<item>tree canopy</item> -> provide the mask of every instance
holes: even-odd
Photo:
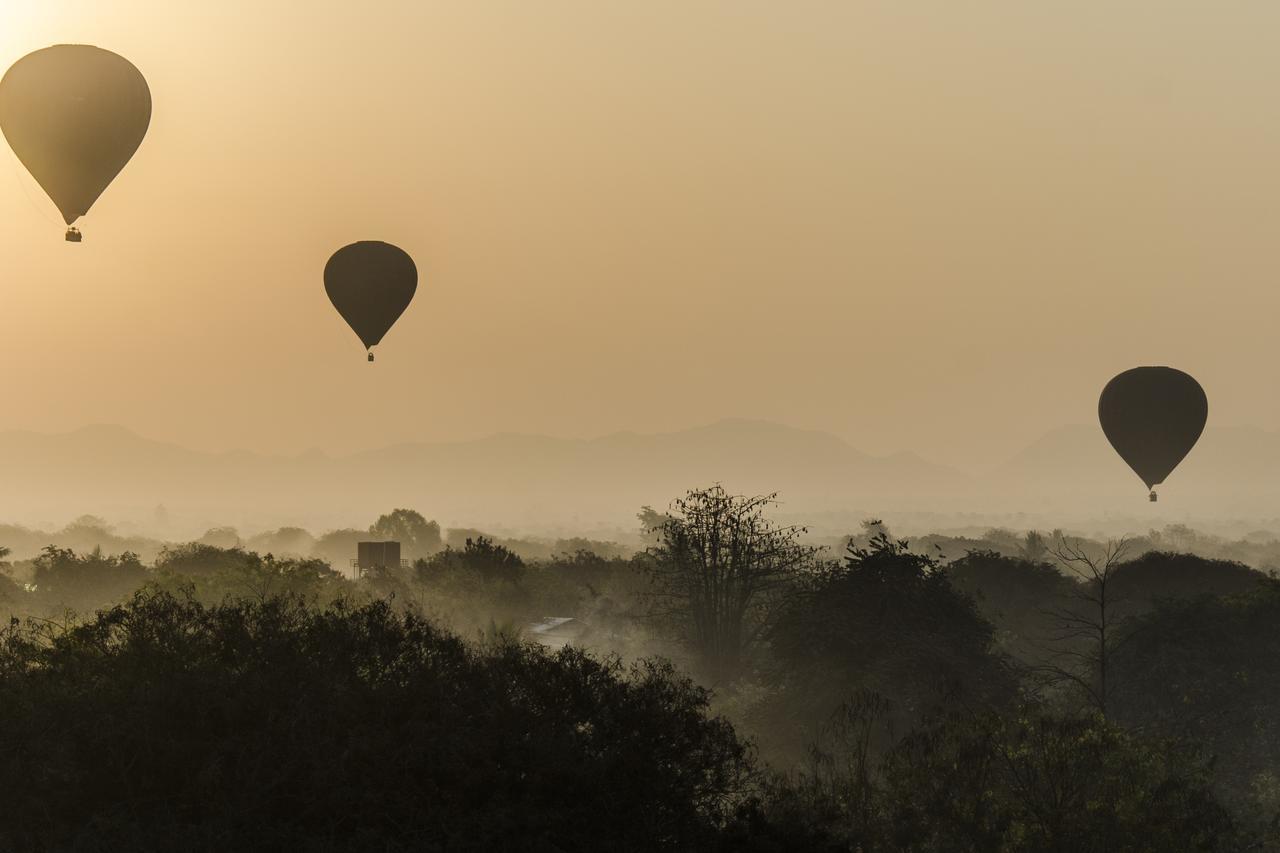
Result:
[[[417,511],[410,509],[395,509],[390,513],[380,516],[369,528],[370,535],[376,539],[396,541],[401,543],[403,555],[407,559],[412,560],[426,557],[440,550],[442,546],[442,538],[440,526],[434,521],[429,521]]]
[[[978,706],[1004,703],[1012,698],[1016,683],[1004,659],[996,653],[994,628],[978,613],[972,601],[954,588],[935,558],[910,552],[907,543],[876,533],[867,550],[850,544],[844,563],[829,570],[786,607],[771,635],[778,691],[769,711],[774,726],[787,719],[798,725],[793,736],[813,736],[849,697],[868,689],[884,697],[904,725],[923,718],[947,701],[961,701]]]
[[[726,721],[706,715],[707,693],[659,662],[626,667],[569,648],[554,655],[518,643],[476,648],[412,615],[397,615],[385,603],[317,609],[287,597],[204,606],[192,599],[151,592],[99,614],[95,619],[53,636],[39,626],[9,628],[0,647],[0,782],[7,795],[0,847],[12,849],[596,850],[689,849],[711,840],[750,786],[751,755]]]

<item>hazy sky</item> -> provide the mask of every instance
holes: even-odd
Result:
[[[0,0],[0,66],[51,43],[90,42],[127,56],[149,79],[155,108],[143,148],[83,221],[84,244],[63,244],[60,217],[5,145],[0,156],[0,428],[62,430],[104,421],[204,449],[347,450],[401,441],[467,438],[504,430],[571,436],[676,429],[733,415],[829,430],[874,453],[905,449],[970,468],[1004,456],[1060,423],[1091,421],[1102,384],[1134,364],[1170,364],[1195,374],[1209,392],[1212,422],[1280,427],[1276,280],[1280,267],[1279,4],[1272,2],[747,2],[743,0],[242,2],[191,0]],[[326,301],[320,274],[331,251],[359,238],[392,241],[415,255],[422,276],[416,300],[367,365],[361,346]]]

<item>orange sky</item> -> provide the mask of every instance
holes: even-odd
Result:
[[[0,66],[54,42],[90,42],[125,55],[147,75],[155,101],[152,129],[136,157],[83,221],[84,244],[64,245],[58,216],[6,147],[0,153],[0,428],[60,430],[106,421],[200,448],[343,449],[516,430],[567,436],[674,429],[733,415],[831,431],[874,453],[906,448],[970,469],[1007,455],[1054,425],[1091,420],[1104,381],[1135,363],[1168,363],[1197,375],[1211,398],[1211,422],[1280,427],[1274,378],[1280,211],[1279,5],[1268,2],[973,3],[518,0],[347,3],[0,0]],[[370,364],[325,297],[320,274],[332,250],[357,239],[385,239],[410,251],[422,275],[417,298]]]

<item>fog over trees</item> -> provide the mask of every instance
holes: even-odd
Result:
[[[0,243],[0,484],[0,852],[527,853],[1280,853],[1280,398],[1275,387],[1280,4],[953,2],[281,2],[0,0]]]
[[[394,508],[364,524],[324,532],[291,527],[246,536],[224,526],[186,543],[118,536],[103,518],[84,517],[56,532],[0,526],[0,614],[11,617],[0,647],[0,747],[12,808],[0,825],[0,845],[15,849],[269,849],[302,838],[314,849],[746,850],[1280,850],[1280,739],[1271,732],[1280,713],[1278,542],[1265,536],[1231,540],[1175,525],[1118,541],[1051,530],[992,529],[977,535],[901,536],[877,517],[842,537],[819,537],[780,515],[779,495],[742,495],[714,483],[639,511],[628,541],[519,539],[444,527],[413,508]],[[399,540],[404,564],[352,568],[356,542]]]

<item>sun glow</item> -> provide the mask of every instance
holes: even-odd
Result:
[[[110,18],[103,19],[110,12],[102,7],[109,5],[81,0],[0,0],[0,66],[5,70],[24,55],[41,48],[60,43],[93,43],[95,33],[101,31]]]
[[[31,36],[41,28],[42,19],[46,17],[39,4],[33,3],[26,0],[0,0],[0,64],[5,70],[15,61],[35,46],[29,46]]]

